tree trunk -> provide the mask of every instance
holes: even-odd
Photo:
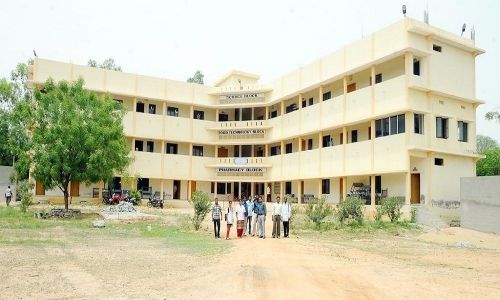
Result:
[[[68,211],[69,207],[69,201],[68,197],[69,195],[68,188],[68,184],[66,183],[64,187],[63,194],[64,194],[64,198],[65,210]]]

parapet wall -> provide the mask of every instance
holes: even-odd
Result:
[[[500,176],[485,176],[481,177],[477,177],[461,178],[461,227],[468,228],[485,232],[500,234]]]

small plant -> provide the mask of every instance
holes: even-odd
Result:
[[[139,191],[137,190],[131,190],[128,195],[130,199],[131,198],[133,198],[136,200],[133,203],[133,205],[140,205],[142,202],[141,195]]]
[[[325,218],[332,215],[334,211],[331,205],[326,202],[326,198],[319,199],[315,198],[308,202],[305,210],[305,214],[308,219],[313,223],[316,229],[320,229],[322,223]]]
[[[396,198],[387,198],[382,200],[381,206],[378,209],[377,207],[376,220],[378,215],[379,217],[378,221],[383,215],[387,215],[389,218],[391,222],[395,222],[399,220],[401,216],[401,208],[402,204],[400,199]]]
[[[338,205],[336,214],[338,219],[340,223],[344,223],[346,221],[354,221],[359,224],[363,224],[363,211],[364,203],[361,199],[349,197],[342,201]]]
[[[410,222],[412,223],[416,223],[416,219],[417,209],[416,207],[411,207],[411,212],[410,210],[411,217]]]
[[[199,230],[203,221],[208,213],[211,209],[211,202],[210,198],[208,194],[202,191],[195,191],[191,197],[190,202],[193,206],[194,210],[194,215],[192,218],[192,222],[195,230]]]
[[[24,213],[26,212],[29,205],[31,205],[32,201],[32,195],[31,191],[34,186],[34,184],[29,182],[25,180],[20,182],[19,183],[17,187],[17,192],[21,201],[20,206],[21,211]]]

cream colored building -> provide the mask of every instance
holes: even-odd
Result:
[[[475,176],[475,162],[481,157],[476,154],[476,108],[482,102],[475,97],[475,57],[483,52],[473,41],[409,18],[396,23],[266,84],[259,83],[260,76],[233,70],[211,86],[100,69],[42,59],[35,59],[31,77],[34,84],[41,84],[50,77],[56,80],[75,80],[82,76],[88,89],[101,93],[109,93],[128,109],[122,124],[135,159],[128,172],[143,177],[141,185],[160,192],[167,199],[187,199],[192,190],[202,190],[224,199],[236,194],[265,194],[265,185],[270,185],[273,199],[278,195],[292,194],[300,201],[311,196],[324,196],[334,204],[351,192],[354,183],[368,191],[367,204],[374,204],[377,196],[402,197],[409,203],[430,203],[434,201],[459,201],[460,177]],[[93,187],[73,185],[74,196],[91,197]],[[43,195],[43,189],[39,187],[36,192]]]

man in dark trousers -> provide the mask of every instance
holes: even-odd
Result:
[[[284,237],[287,238],[289,237],[289,223],[292,213],[292,208],[290,203],[288,203],[288,197],[285,197],[282,206],[282,213],[281,215],[283,223]]]
[[[220,238],[220,224],[222,212],[222,208],[221,207],[218,203],[218,198],[215,198],[215,203],[213,207],[212,208],[212,218],[214,225],[214,232],[215,238]]]

